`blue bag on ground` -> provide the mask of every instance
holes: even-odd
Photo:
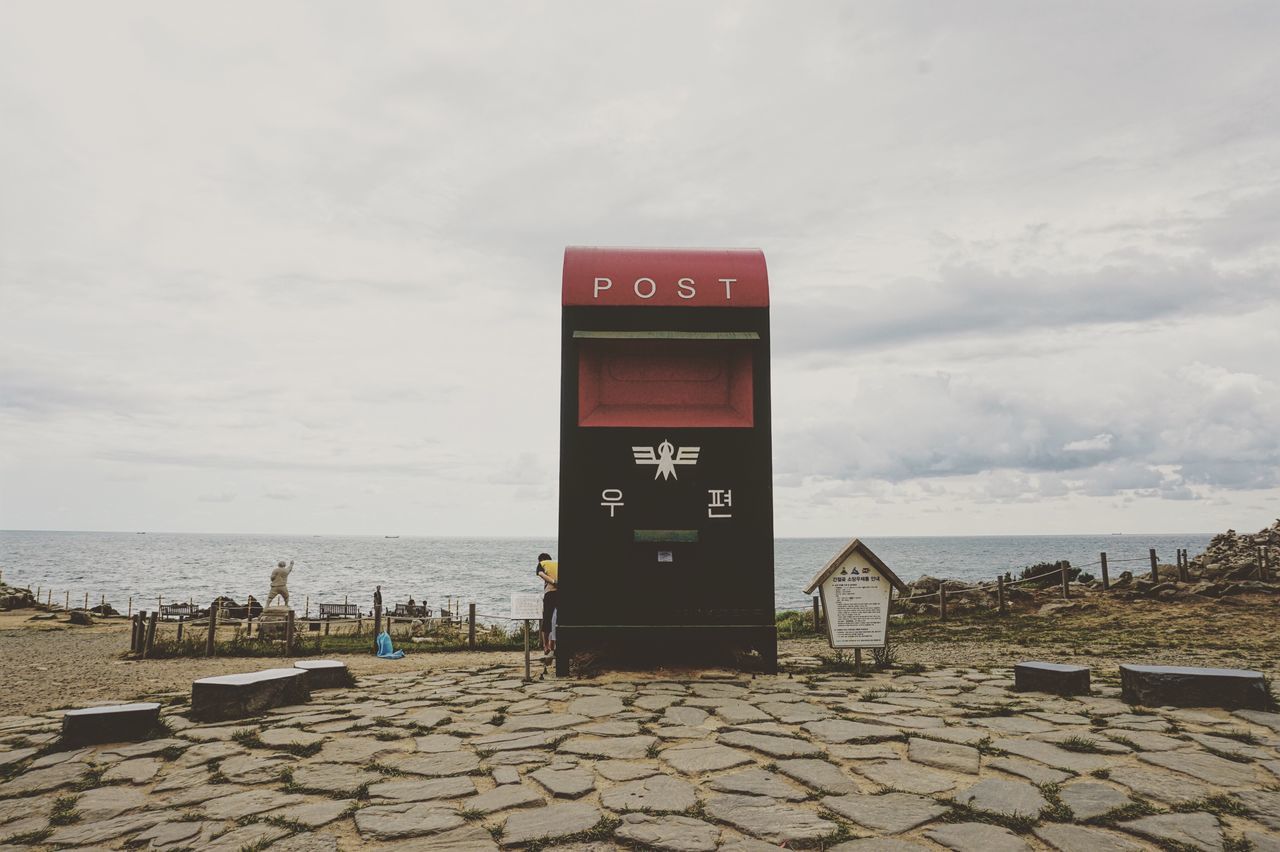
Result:
[[[377,636],[377,657],[387,659],[401,659],[406,653],[402,650],[393,650],[392,641],[388,633],[384,631]]]

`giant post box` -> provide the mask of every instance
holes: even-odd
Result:
[[[563,291],[557,672],[566,675],[571,656],[582,649],[639,647],[665,649],[676,656],[696,649],[755,650],[765,671],[777,670],[774,601],[768,285],[764,254],[756,250],[627,249],[571,247],[564,252]]]

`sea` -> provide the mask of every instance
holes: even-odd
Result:
[[[435,608],[458,606],[464,614],[473,601],[482,620],[499,621],[509,615],[511,593],[541,591],[533,566],[539,552],[557,553],[554,538],[502,538],[390,537],[43,531],[0,531],[0,573],[7,584],[41,590],[41,597],[82,606],[86,595],[92,607],[104,599],[119,611],[155,608],[156,600],[207,603],[222,594],[242,603],[250,593],[262,602],[268,593],[270,572],[279,559],[296,563],[288,584],[294,609],[316,611],[317,603],[355,603],[369,610],[375,586],[380,586],[387,605],[412,599]],[[1166,534],[922,537],[867,537],[862,540],[905,582],[926,575],[970,581],[992,581],[998,575],[1041,562],[1067,560],[1077,566],[1092,566],[1105,551],[1113,577],[1123,570],[1144,571],[1153,547],[1162,563],[1174,563],[1177,549],[1186,548],[1191,556],[1202,553],[1213,534]],[[848,543],[838,538],[780,538],[775,541],[775,603],[778,610],[804,608],[811,604],[804,592],[807,581]]]

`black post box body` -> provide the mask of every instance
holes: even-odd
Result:
[[[566,675],[572,654],[601,645],[631,644],[691,650],[718,647],[759,652],[764,670],[776,671],[768,294],[766,263],[759,250],[617,249],[569,247],[564,254],[563,296],[557,672]]]

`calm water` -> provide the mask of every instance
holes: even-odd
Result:
[[[289,586],[294,606],[349,600],[368,609],[375,584],[381,584],[387,604],[412,597],[438,607],[450,595],[476,604],[480,614],[506,615],[510,593],[541,590],[531,568],[539,551],[556,552],[553,539],[284,536],[194,534],[0,531],[0,568],[7,583],[52,589],[56,601],[68,590],[73,600],[97,602],[102,596],[123,612],[128,596],[135,596],[134,607],[154,605],[156,597],[207,602],[222,593],[242,602],[249,593],[261,600],[267,595],[269,572],[278,559],[297,560]],[[990,580],[1000,573],[1043,561],[1070,560],[1075,566],[1095,562],[1104,550],[1115,571],[1140,569],[1146,562],[1148,548],[1155,547],[1162,562],[1173,562],[1176,548],[1186,548],[1193,557],[1204,550],[1212,534],[1158,535],[938,537],[867,538],[866,543],[907,582],[924,574],[968,580]],[[845,543],[840,539],[779,539],[776,543],[775,602],[780,609],[807,606],[804,585]]]

